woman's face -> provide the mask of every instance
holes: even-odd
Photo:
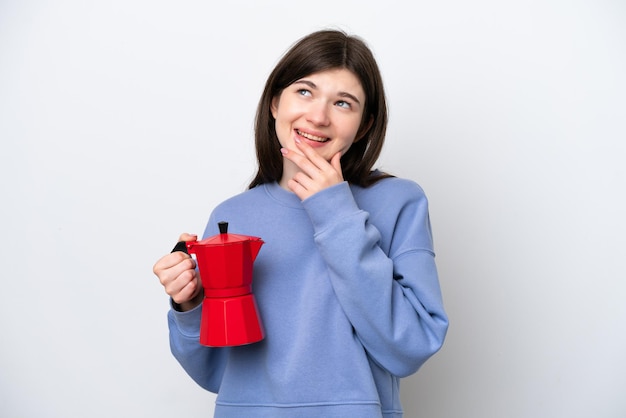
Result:
[[[344,69],[332,69],[305,76],[287,87],[272,101],[271,110],[275,123],[277,136],[282,147],[297,151],[295,139],[306,142],[328,161],[338,152],[344,154],[356,140],[361,123],[366,97],[360,81],[351,71]]]

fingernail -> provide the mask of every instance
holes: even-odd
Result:
[[[301,142],[301,140],[300,139],[296,137],[295,139],[294,139],[296,143],[300,144]]]
[[[289,151],[285,148],[281,148],[280,150],[282,155],[286,155],[288,152]]]

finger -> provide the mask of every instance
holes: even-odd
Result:
[[[331,165],[337,173],[339,173],[343,178],[341,163],[341,158],[342,154],[343,153],[339,152],[333,156],[330,162]]]
[[[195,271],[186,270],[172,281],[164,286],[166,293],[172,297],[176,303],[180,303],[184,302],[192,298],[198,289],[198,282]]]
[[[316,189],[316,185],[315,180],[308,175],[302,172],[294,173],[294,176],[290,180],[297,185],[296,190],[298,188],[302,188],[308,191],[313,190],[311,189]],[[291,190],[295,192],[295,190]]]
[[[188,259],[173,267],[163,271],[157,272],[157,277],[164,288],[166,293],[171,296],[175,296],[192,281],[199,281],[199,277],[194,268],[196,263],[192,259]]]
[[[291,191],[301,200],[303,200],[311,196],[312,194],[311,192],[300,183],[293,179],[288,180],[288,186]]]
[[[301,172],[295,175],[294,179],[308,189],[315,188],[319,190],[343,181],[343,176],[341,166],[341,151],[337,152],[328,162],[314,150],[312,148],[314,155],[310,155],[316,162],[310,160],[307,162],[302,162],[302,166],[309,168],[301,168]]]
[[[307,144],[296,138],[295,141],[297,148],[307,157],[309,161],[311,161],[316,168],[321,169],[327,166],[328,162],[312,147],[308,144]]]
[[[284,148],[281,148],[281,152],[285,158],[289,160],[298,166],[301,170],[309,175],[313,176],[320,171],[319,167],[312,162],[308,156],[292,150]]]
[[[179,237],[178,241],[183,241],[185,242],[189,241],[193,241],[197,240],[197,235],[193,234],[186,233],[182,233]]]
[[[178,304],[182,304],[190,301],[195,298],[198,293],[199,288],[195,282],[189,282],[187,286],[186,286],[177,293],[172,295],[170,295],[173,301]]]
[[[157,272],[157,276],[163,286],[167,288],[172,286],[172,284],[179,289],[183,287],[186,281],[192,280],[196,277],[197,273],[195,269],[196,263],[191,257],[183,260],[174,266]],[[178,285],[174,284],[179,281]]]
[[[195,264],[189,255],[185,253],[181,252],[174,252],[164,256],[155,263],[153,270],[154,274],[159,275],[160,272],[170,269],[178,265],[183,262],[188,262],[190,261]]]

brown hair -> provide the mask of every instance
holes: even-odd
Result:
[[[255,141],[258,170],[249,188],[265,183],[281,180],[283,168],[283,160],[275,129],[275,122],[270,109],[272,100],[280,95],[283,90],[294,82],[303,77],[322,71],[334,69],[346,69],[354,73],[361,83],[366,96],[365,104],[358,136],[363,138],[353,144],[341,159],[343,178],[353,184],[368,186],[387,175],[372,176],[372,168],[379,156],[384,142],[388,117],[382,78],[373,54],[362,40],[338,30],[322,30],[308,35],[296,42],[278,63],[268,78],[257,108],[255,127]]]

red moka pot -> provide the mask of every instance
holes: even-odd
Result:
[[[253,263],[263,243],[262,238],[227,233],[228,223],[219,222],[220,234],[198,241],[190,241],[185,244],[189,254],[195,254],[204,292],[200,333],[200,343],[207,346],[217,347],[245,345],[260,341],[265,337],[256,302],[251,289],[252,281]]]

